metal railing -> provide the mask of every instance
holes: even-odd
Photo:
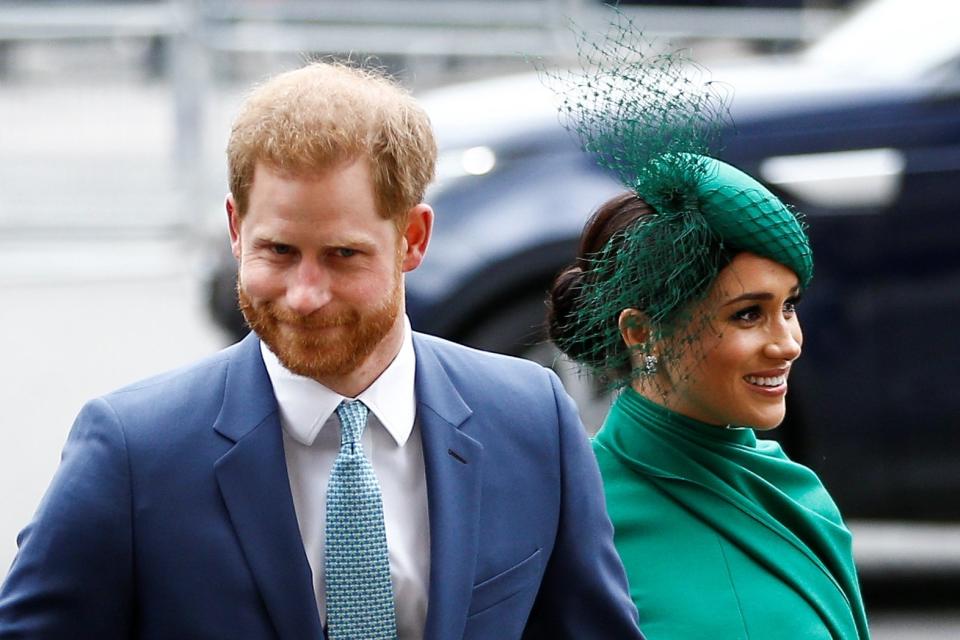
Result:
[[[367,54],[399,58],[426,85],[437,60],[517,58],[523,56],[560,57],[571,54],[569,20],[586,29],[602,28],[610,18],[609,9],[596,0],[367,0],[358,3],[335,0],[173,0],[129,2],[59,2],[44,0],[0,2],[0,57],[12,47],[46,42],[141,40],[162,43],[167,56],[173,119],[170,156],[164,184],[175,184],[176,194],[163,193],[162,202],[178,202],[176,215],[156,216],[157,225],[169,233],[172,219],[180,226],[198,225],[197,203],[202,201],[208,172],[204,161],[208,98],[213,84],[211,61],[251,53]],[[839,16],[837,11],[808,9],[798,10],[655,8],[630,5],[621,10],[652,34],[664,34],[680,39],[693,37],[793,41],[805,41]],[[118,212],[130,207],[133,196],[119,194],[101,195],[102,183],[90,188],[90,204],[98,215],[76,216],[76,225],[100,226],[112,215],[119,221],[117,229],[140,233],[150,225],[126,223]],[[0,195],[0,225],[28,225],[24,219],[36,220],[42,229],[70,227],[60,223],[70,215],[61,198],[44,200],[34,213],[4,216]],[[22,175],[29,167],[11,160],[7,177]],[[43,169],[44,162],[30,157],[31,165]],[[103,197],[104,206],[97,205],[94,197]],[[49,208],[50,224],[42,223]]]
[[[320,50],[328,52],[356,51],[426,55],[513,55],[519,52],[556,53],[550,46],[553,32],[566,30],[567,17],[588,26],[606,23],[610,10],[596,0],[368,0],[351,4],[337,0],[169,0],[154,2],[101,2],[69,3],[36,1],[0,3],[0,41],[167,37],[198,29],[197,35],[209,49],[238,50]],[[683,37],[802,41],[815,37],[838,18],[839,10],[814,8],[792,9],[657,7],[630,5],[620,9],[651,33]]]
[[[0,5],[0,41],[58,40],[167,37],[182,31],[183,25],[178,15],[182,9],[179,2],[104,3],[100,2],[62,4],[40,1],[30,2],[5,2]]]

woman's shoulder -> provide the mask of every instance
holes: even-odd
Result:
[[[662,537],[668,546],[674,531],[692,526],[698,529],[702,527],[698,520],[666,491],[660,485],[664,480],[639,471],[632,465],[625,464],[621,458],[613,454],[595,439],[593,446],[602,478],[608,511],[619,538],[638,544],[658,544]],[[706,529],[702,532],[711,535]]]

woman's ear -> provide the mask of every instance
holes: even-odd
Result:
[[[625,343],[630,349],[644,343],[648,340],[650,333],[650,328],[645,313],[633,308],[629,308],[621,311],[618,318],[618,325],[620,333]]]

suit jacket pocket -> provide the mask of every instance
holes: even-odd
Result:
[[[542,569],[542,557],[541,549],[537,548],[531,555],[517,564],[474,586],[468,616],[476,615],[505,600],[536,583],[539,579]]]

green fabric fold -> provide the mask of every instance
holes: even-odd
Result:
[[[811,470],[788,459],[776,442],[757,439],[752,429],[711,426],[674,413],[627,388],[616,402],[593,443],[607,490],[608,508],[617,533],[617,544],[627,568],[644,631],[655,640],[654,629],[665,638],[709,637],[680,631],[700,617],[711,622],[729,615],[740,629],[728,637],[759,638],[814,637],[790,628],[793,620],[807,634],[822,623],[823,632],[816,637],[866,640],[869,634],[852,555],[851,536],[829,494]],[[658,580],[675,585],[679,554],[703,555],[693,566],[711,567],[716,555],[730,576],[701,593],[696,589],[700,575],[687,576],[693,598],[677,599],[668,587],[658,592]],[[764,593],[779,594],[774,601],[758,604]],[[730,602],[738,602],[739,614],[732,615]],[[772,615],[781,606],[789,617]],[[644,625],[646,607],[651,630]],[[673,553],[662,553],[673,545]]]

